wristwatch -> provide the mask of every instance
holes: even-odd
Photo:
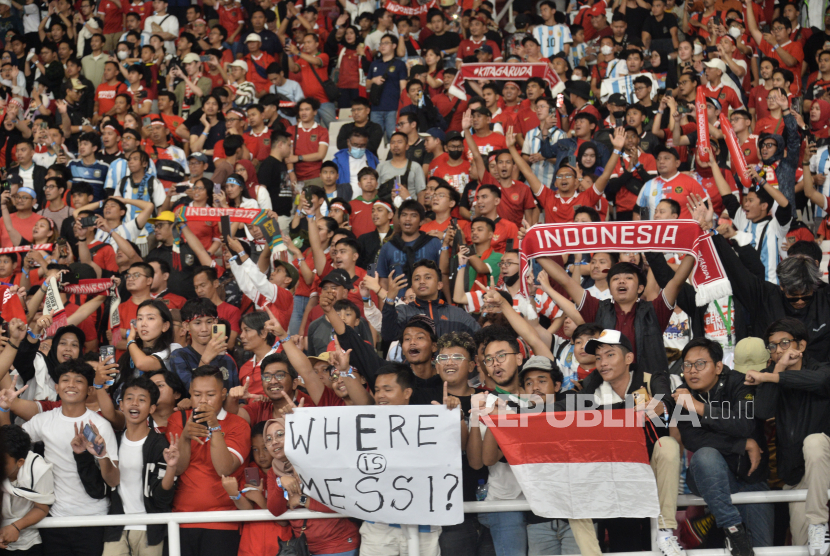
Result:
[[[303,494],[302,494],[299,499],[299,502],[301,506],[306,506],[306,505],[308,502],[309,498],[307,495]]]
[[[303,162],[303,155],[299,155],[298,158],[298,162]]]

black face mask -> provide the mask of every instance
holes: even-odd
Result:
[[[453,159],[454,160],[459,160],[463,155],[463,150],[451,150],[447,151],[449,158]]]
[[[511,287],[518,281],[520,273],[517,273],[511,276],[503,276],[503,280],[505,285],[509,287]]]
[[[619,120],[624,119],[626,112],[624,111],[613,112],[613,118],[614,116],[615,120]]]

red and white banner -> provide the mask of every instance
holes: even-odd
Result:
[[[14,247],[0,248],[0,254],[11,253],[19,253],[28,252],[33,250],[37,250],[52,251],[53,247],[53,244],[39,244],[37,245],[27,245]]]
[[[714,300],[732,294],[732,289],[710,237],[695,220],[541,224],[531,227],[520,246],[521,264],[521,275],[526,276],[530,269],[529,259],[575,253],[598,252],[678,252],[693,255],[697,261],[692,276],[692,285],[697,289],[696,300],[697,306],[703,306]],[[528,295],[525,279],[521,280],[524,295]]]
[[[710,137],[708,123],[708,118],[706,98],[702,86],[697,87],[695,106],[696,110],[696,121],[698,130],[697,151],[697,155],[698,159],[704,162],[709,162],[710,158],[708,151],[704,152],[702,149],[705,147],[708,148],[710,144]]]
[[[248,224],[252,223],[264,212],[258,209],[208,207],[188,207],[177,210],[177,221],[188,221],[219,222],[222,216],[229,216],[231,222],[236,222]]]
[[[462,64],[449,89],[449,94],[466,101],[467,96],[463,89],[463,84],[466,79],[479,80],[508,81],[525,81],[533,77],[541,78],[548,83],[552,91],[560,82],[559,76],[545,63],[474,63],[470,64]]]
[[[420,18],[422,28],[427,25],[427,14],[429,10],[437,6],[436,0],[432,0],[426,4],[422,5],[408,6],[404,6],[396,2],[390,0],[385,3],[384,8],[393,15],[416,16]]]
[[[742,151],[741,146],[728,118],[722,111],[719,117],[721,125],[721,130],[724,134],[732,163],[731,168],[738,176],[743,186],[747,188],[751,187],[751,179],[745,175],[748,167],[745,156]]]
[[[61,289],[66,293],[72,295],[78,294],[81,295],[88,295],[108,292],[112,290],[114,284],[112,279],[85,279],[80,281],[76,284],[62,284]]]
[[[492,420],[494,426],[488,427],[495,437],[535,515],[547,518],[566,519],[641,518],[658,516],[660,512],[655,477],[649,462],[644,430],[640,421],[635,419],[633,408],[608,411],[583,411],[528,415],[502,415]],[[547,420],[563,421],[568,418],[573,418],[570,424],[553,426]],[[525,419],[528,426],[519,426]],[[594,426],[576,426],[587,423]]]

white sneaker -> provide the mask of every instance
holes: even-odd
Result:
[[[673,535],[673,531],[664,529],[660,529],[657,534],[657,545],[663,556],[686,556],[686,552],[681,548],[677,541],[677,537]]]
[[[830,553],[830,531],[828,531],[828,524],[815,525],[809,525],[808,530],[808,548],[810,556],[828,556]]]

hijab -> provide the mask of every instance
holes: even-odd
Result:
[[[600,161],[599,158],[599,152],[596,144],[592,141],[585,141],[580,146],[577,151],[576,159],[579,166],[585,175],[595,175]],[[593,165],[589,167],[585,166],[581,161],[584,154],[587,149],[592,149],[595,154],[595,161]]]
[[[289,475],[297,476],[296,472],[290,462],[278,460],[277,458],[273,458],[272,463],[272,468],[277,476],[278,477]],[[263,430],[264,436],[267,436],[267,433],[270,426],[274,424],[278,424],[282,426],[284,431],[286,430],[284,417],[268,419],[265,423]]]
[[[816,122],[810,121],[812,133],[818,138],[826,138],[830,137],[830,102],[820,99],[819,99],[814,102],[820,107],[820,119]]]
[[[251,198],[253,199],[257,199],[257,193],[256,189],[259,184],[256,171],[251,161],[249,160],[239,160],[236,164],[242,165],[245,169],[248,177],[245,181],[245,185]]]

